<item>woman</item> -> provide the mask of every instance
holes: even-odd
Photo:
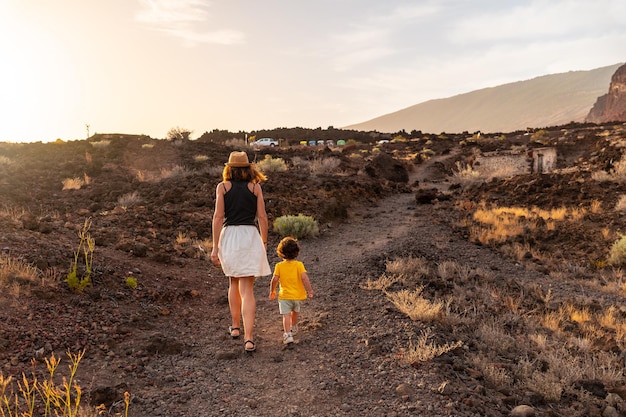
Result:
[[[216,202],[212,225],[213,239],[213,247],[211,255],[212,262],[221,265],[223,271],[229,278],[228,299],[232,323],[229,329],[230,336],[235,340],[240,336],[241,321],[243,318],[244,342],[245,352],[252,352],[256,349],[253,334],[256,306],[254,294],[254,280],[256,276],[265,276],[271,273],[266,251],[268,228],[268,221],[260,183],[267,178],[251,164],[246,152],[231,152],[222,174],[223,181],[218,184],[216,190]]]

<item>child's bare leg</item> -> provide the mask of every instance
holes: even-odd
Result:
[[[298,323],[298,319],[299,313],[295,311],[292,311],[291,314],[291,323],[290,330],[292,326],[296,326]]]
[[[286,314],[282,315],[283,319],[283,324],[284,332],[287,333],[291,332],[292,321],[291,318],[291,314],[287,313],[289,314]]]

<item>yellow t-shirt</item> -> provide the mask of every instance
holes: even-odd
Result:
[[[275,265],[274,276],[278,276],[279,280],[279,287],[278,300],[303,300],[307,299],[307,294],[301,278],[303,273],[307,272],[302,262],[295,260],[285,260]]]

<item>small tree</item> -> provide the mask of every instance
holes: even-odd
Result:
[[[172,141],[186,141],[190,139],[190,134],[191,136],[192,132],[193,131],[179,127],[174,127],[169,130],[167,134],[166,139]]]

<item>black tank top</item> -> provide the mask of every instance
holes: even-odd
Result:
[[[256,212],[257,206],[257,197],[249,190],[247,181],[231,181],[231,189],[226,192],[224,196],[225,212],[224,226],[247,225],[255,225]]]

